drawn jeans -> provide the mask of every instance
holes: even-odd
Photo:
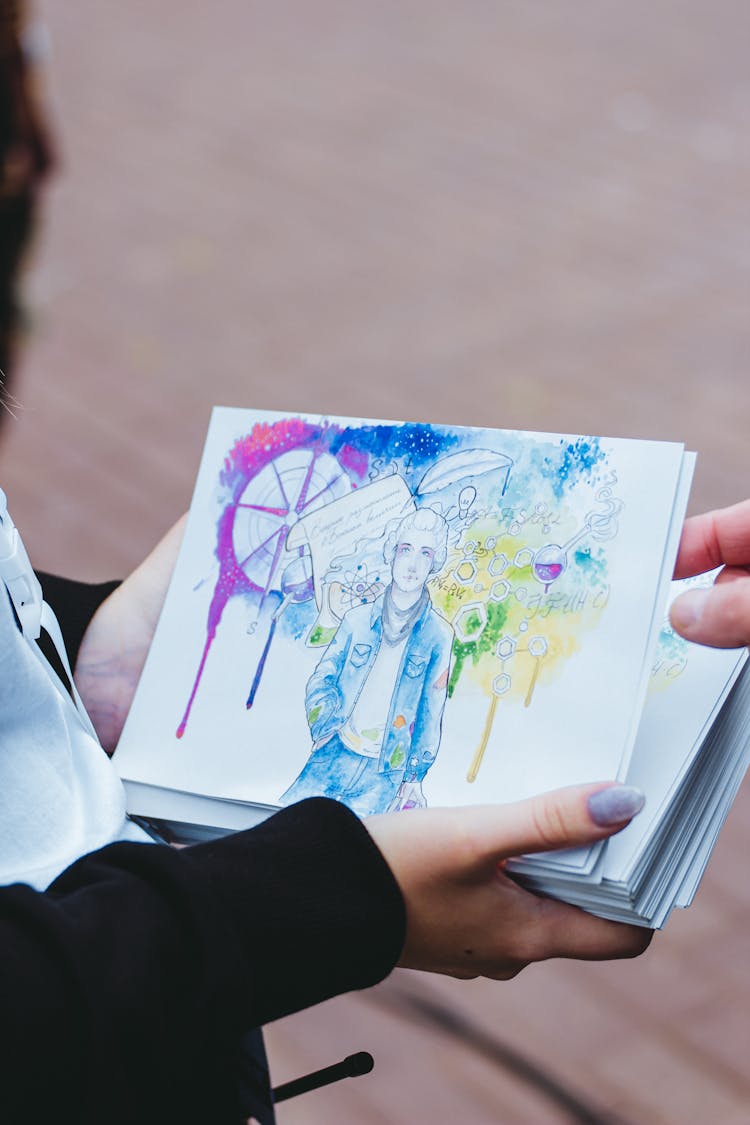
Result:
[[[298,777],[280,798],[281,805],[288,805],[312,796],[324,796],[341,801],[360,816],[387,811],[402,781],[403,771],[379,772],[379,759],[355,753],[345,745],[336,733],[324,745],[313,751]]]

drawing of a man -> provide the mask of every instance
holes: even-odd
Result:
[[[422,783],[437,754],[447,690],[453,629],[433,607],[425,582],[444,565],[447,553],[448,526],[442,516],[428,507],[408,514],[385,542],[384,554],[391,567],[392,582],[375,601],[348,610],[306,686],[306,710],[314,748],[300,775],[280,799],[284,805],[314,794],[340,799],[360,815],[425,805]]]

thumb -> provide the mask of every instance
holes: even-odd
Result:
[[[732,648],[750,644],[750,578],[744,570],[735,576],[726,570],[714,587],[690,590],[675,599],[670,612],[671,623],[676,631],[688,640],[715,647]]]
[[[477,817],[471,835],[486,859],[498,860],[527,853],[569,848],[595,843],[622,829],[643,807],[646,799],[640,790],[615,783],[599,783],[594,785],[577,786],[556,790],[519,802],[503,806],[483,806],[470,810]]]

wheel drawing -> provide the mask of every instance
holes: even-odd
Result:
[[[301,517],[349,492],[351,488],[350,479],[334,456],[325,452],[301,448],[281,453],[270,461],[249,480],[237,503],[233,529],[233,546],[237,562],[251,586],[265,598],[270,592],[281,590],[281,576],[288,565],[303,552],[304,547],[291,552],[286,549],[286,541],[290,530]]]

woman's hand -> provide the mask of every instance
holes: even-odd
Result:
[[[161,611],[181,540],[186,517],[182,517],[144,561],[101,605],[89,624],[81,643],[74,672],[76,684],[104,748],[110,753],[114,751],[130,707]]]
[[[514,804],[447,809],[427,809],[370,817],[364,822],[391,868],[404,896],[407,914],[407,935],[400,965],[465,978],[480,976],[509,980],[529,963],[555,957],[598,959],[632,957],[644,952],[652,936],[649,930],[603,920],[567,904],[537,896],[521,888],[504,870],[505,860],[521,854],[586,845],[600,841],[623,828],[643,805],[643,797],[637,790],[613,784],[602,783],[560,790]]]
[[[715,647],[732,648],[750,644],[750,499],[733,506],[690,518],[685,522],[674,577],[683,578],[724,566],[713,587],[705,589],[693,589],[679,596],[672,605],[670,616],[673,628],[688,640]]]

